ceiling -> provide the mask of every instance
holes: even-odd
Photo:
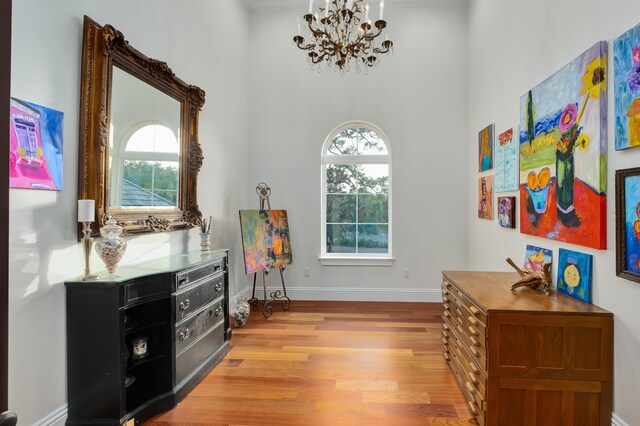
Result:
[[[306,9],[308,6],[308,0],[242,0],[250,11],[266,11]],[[385,0],[386,7],[399,7],[422,6],[439,5],[437,6],[450,5],[456,5],[467,4],[469,0]],[[379,0],[368,0],[373,5]],[[315,0],[316,6],[320,4],[322,0]]]

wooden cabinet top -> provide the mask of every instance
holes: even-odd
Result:
[[[467,296],[481,308],[487,311],[504,311],[571,314],[583,314],[611,316],[611,313],[594,305],[584,303],[567,295],[557,292],[554,288],[550,289],[550,296],[546,296],[542,291],[523,288],[512,291],[511,286],[520,279],[519,275],[514,272],[447,271],[443,271],[444,277],[465,292]]]

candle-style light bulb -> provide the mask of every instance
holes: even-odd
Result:
[[[369,5],[367,2],[365,5],[365,17],[364,21],[367,22],[368,22],[369,18]]]
[[[329,0],[326,0],[325,7],[325,18],[328,17],[329,5]]]
[[[309,3],[309,9],[308,13],[311,14],[312,14],[313,8],[313,0],[310,0]]]
[[[297,16],[297,34],[300,35],[301,33],[301,27],[300,16]]]
[[[385,5],[384,0],[381,0],[380,3],[380,20],[383,20],[384,11],[384,7]]]

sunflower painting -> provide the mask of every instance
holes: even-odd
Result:
[[[606,249],[606,163],[607,141],[606,137],[607,83],[607,42],[599,42],[546,80],[522,96],[520,103],[520,132],[519,136],[520,172],[520,209],[521,232],[528,234],[599,249]]]

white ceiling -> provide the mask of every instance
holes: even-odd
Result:
[[[250,11],[268,11],[285,10],[306,9],[308,6],[308,0],[242,0]],[[390,7],[430,6],[435,5],[441,6],[446,5],[456,5],[467,4],[469,0],[385,0],[385,6]],[[375,4],[378,0],[369,0],[371,4]],[[320,4],[321,0],[315,0],[316,6]]]

